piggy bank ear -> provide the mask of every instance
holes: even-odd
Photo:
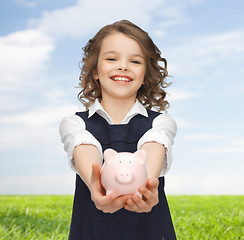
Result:
[[[104,152],[104,160],[105,162],[109,162],[110,160],[118,154],[115,150],[111,149],[106,149]]]
[[[146,153],[144,150],[139,150],[135,152],[134,155],[136,158],[140,160],[144,163],[146,160],[146,156],[147,158]]]

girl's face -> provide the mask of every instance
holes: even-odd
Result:
[[[100,81],[102,99],[125,99],[135,101],[136,99],[137,92],[143,83],[145,74],[146,66],[146,62],[144,54],[139,44],[134,40],[126,35],[121,33],[116,32],[104,38],[102,42],[98,59],[97,69],[94,75],[95,79]]]

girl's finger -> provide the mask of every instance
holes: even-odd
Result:
[[[138,209],[137,205],[136,204],[132,199],[128,199],[126,202],[125,209],[129,211],[135,211],[135,213]]]
[[[145,200],[144,202],[147,204],[148,208],[150,208],[150,209],[154,206],[159,202],[158,197],[158,189],[156,188],[157,184],[156,183],[155,188],[150,188],[154,190],[152,191],[147,188],[149,187],[139,187],[139,192],[144,196]],[[141,205],[140,205],[141,207],[143,206]]]
[[[131,196],[129,195],[125,195],[120,197],[119,196],[116,200],[115,198],[114,204],[116,207],[120,207],[120,208],[125,206],[125,205],[129,198],[130,200]]]
[[[132,198],[137,207],[138,210],[144,212],[146,212],[149,207],[147,202],[142,199],[142,198],[137,195],[134,195],[133,198]]]
[[[150,203],[155,196],[155,190],[154,192],[150,191],[147,187],[141,187],[143,186],[139,187],[139,189],[138,189],[141,194],[142,194],[145,199],[145,201],[149,202]]]
[[[106,206],[110,207],[109,206],[113,208],[121,208],[125,205],[126,201],[130,198],[130,195],[119,196],[119,198],[116,193],[111,193],[110,195],[104,196],[101,198],[100,199],[99,205],[100,203],[100,205],[106,207]]]
[[[151,178],[147,180],[147,188],[151,191],[155,191],[153,190],[158,189],[159,181],[157,178]]]

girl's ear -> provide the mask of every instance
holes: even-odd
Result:
[[[93,73],[93,78],[96,80],[100,79],[99,78],[97,72],[97,70],[94,70]]]
[[[142,85],[145,85],[145,75],[143,81]]]

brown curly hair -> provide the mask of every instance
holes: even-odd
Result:
[[[123,33],[136,41],[141,47],[146,57],[146,71],[144,79],[144,83],[137,92],[137,98],[147,109],[151,109],[153,107],[159,111],[164,111],[169,107],[169,103],[165,100],[166,94],[164,88],[168,87],[171,83],[166,83],[165,79],[168,75],[166,59],[161,57],[161,52],[153,42],[148,33],[143,30],[128,20],[122,20],[106,26],[105,25],[92,39],[91,38],[83,49],[85,55],[82,59],[83,64],[81,68],[81,73],[79,79],[79,86],[83,89],[78,93],[78,98],[85,106],[88,109],[90,105],[94,102],[96,98],[101,98],[101,91],[99,81],[94,80],[94,73],[97,68],[98,58],[102,41],[105,37],[115,32]],[[160,60],[164,63],[164,67],[159,65]]]

